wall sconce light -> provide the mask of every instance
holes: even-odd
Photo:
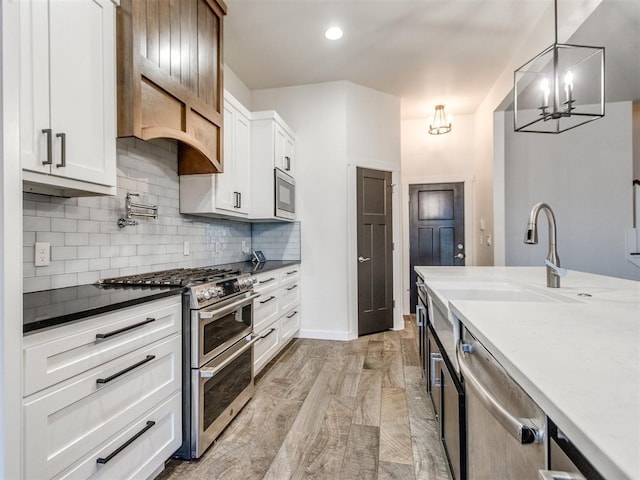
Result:
[[[558,44],[557,0],[554,0],[554,14],[555,42],[549,47],[514,72],[514,128],[515,132],[560,133],[595,120],[604,116],[604,47]]]
[[[433,120],[429,127],[428,133],[433,135],[437,135],[444,134],[450,132],[452,128],[451,119],[446,116],[444,110],[444,105],[436,105]]]

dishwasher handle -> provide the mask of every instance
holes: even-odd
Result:
[[[459,342],[457,346],[456,353],[458,364],[464,380],[465,386],[471,387],[478,395],[480,401],[491,414],[505,429],[510,434],[521,444],[526,444],[539,443],[543,441],[544,432],[534,427],[529,426],[525,423],[533,423],[528,419],[520,419],[511,414],[504,406],[500,404],[497,400],[480,382],[473,373],[465,359],[465,353],[471,353],[472,350],[470,345]]]

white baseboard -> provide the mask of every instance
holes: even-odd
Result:
[[[357,338],[352,336],[350,332],[342,331],[334,331],[312,330],[308,330],[302,329],[297,332],[296,336],[299,338],[317,339],[328,340],[335,340],[346,341],[351,340]]]

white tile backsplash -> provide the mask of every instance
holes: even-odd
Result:
[[[267,260],[297,260],[301,259],[301,241],[300,222],[294,222],[290,223],[257,223],[252,225],[252,250],[262,250]]]
[[[147,142],[131,138],[118,140],[118,189],[117,196],[73,198],[63,198],[27,193],[23,193],[23,273],[24,291],[29,292],[92,283],[102,278],[175,268],[211,265],[247,260],[251,256],[242,252],[242,241],[251,249],[262,249],[269,260],[300,260],[300,223],[253,224],[179,214],[179,179],[177,173],[177,147],[174,142],[162,140]],[[158,205],[158,218],[136,218],[138,225],[119,228],[116,221],[124,215],[126,192],[141,194],[136,200],[142,203]],[[52,261],[48,267],[33,267],[35,241],[51,243]],[[190,242],[190,256],[183,255],[183,241]]]

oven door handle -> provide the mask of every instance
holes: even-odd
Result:
[[[219,316],[223,316],[230,312],[260,296],[260,294],[256,293],[243,298],[238,301],[219,309],[213,309],[209,311],[199,311],[198,315],[200,319],[210,319]]]
[[[213,377],[244,353],[256,343],[262,337],[251,334],[250,339],[245,346],[244,346],[234,354],[220,363],[214,367],[203,367],[199,369],[200,377],[205,378]]]

